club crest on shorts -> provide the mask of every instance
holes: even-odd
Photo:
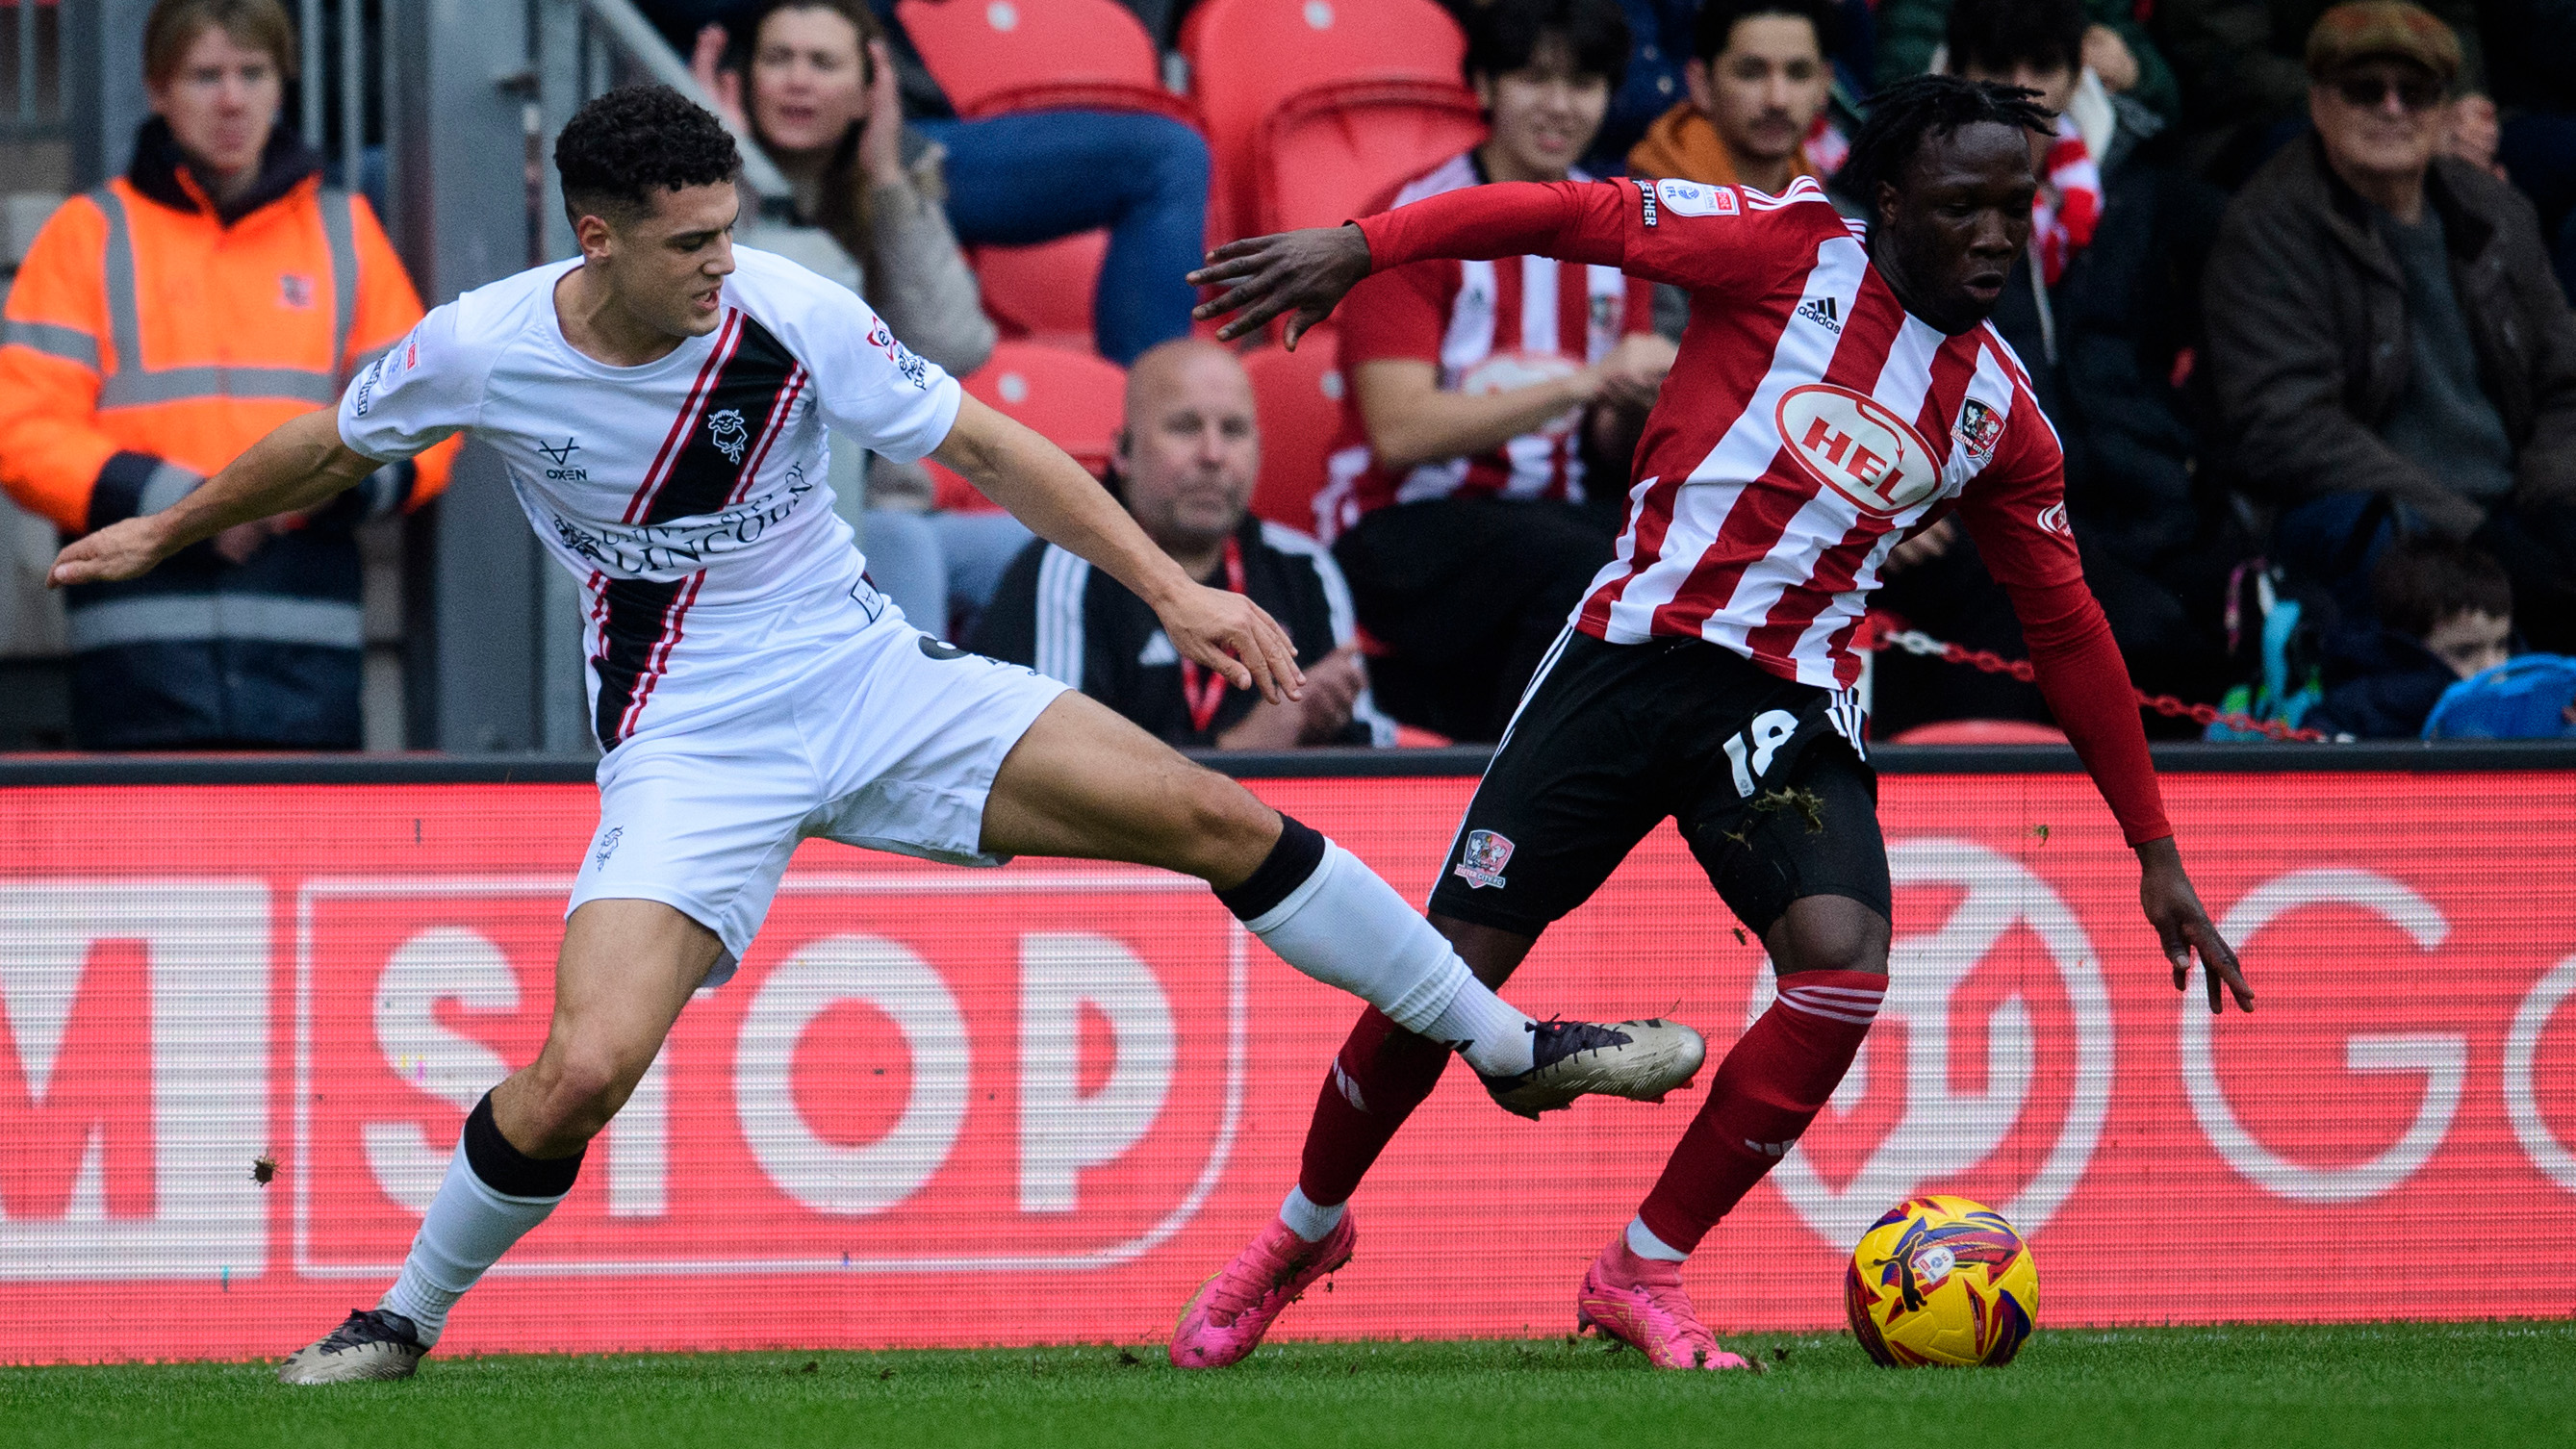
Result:
[[[1512,841],[1496,832],[1480,829],[1469,833],[1463,845],[1460,862],[1453,870],[1454,875],[1467,881],[1471,888],[1500,887],[1505,885],[1503,872],[1515,848]]]

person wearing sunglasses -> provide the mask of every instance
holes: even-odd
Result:
[[[2312,30],[2307,49],[2313,134],[2276,153],[2230,205],[2208,265],[2204,295],[2213,381],[2238,480],[2279,508],[2272,557],[2331,588],[2351,619],[2369,618],[2369,569],[2396,539],[2424,536],[2473,541],[2506,565],[2529,644],[2553,653],[2576,649],[2576,322],[2551,270],[2531,204],[2490,172],[2445,152],[2462,53],[2454,32],[2425,10],[2399,0],[2364,0],[2331,8]]]

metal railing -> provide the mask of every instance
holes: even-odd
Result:
[[[0,144],[64,138],[69,127],[64,87],[62,5],[17,0],[0,11],[7,16],[5,28],[11,63],[7,67],[9,104],[0,107]]]

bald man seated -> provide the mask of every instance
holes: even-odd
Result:
[[[1271,703],[1180,656],[1151,609],[1118,582],[1062,548],[1036,540],[1015,558],[978,623],[972,647],[993,658],[1024,664],[1100,700],[1168,743],[1185,748],[1270,750],[1319,745],[1392,745],[1396,727],[1371,702],[1348,587],[1330,554],[1306,534],[1252,517],[1248,507],[1260,470],[1259,430],[1250,380],[1230,351],[1198,338],[1161,343],[1138,357],[1129,374],[1109,485],[1144,532],[1197,581],[1248,595],[1290,632],[1307,677],[1302,699]]]

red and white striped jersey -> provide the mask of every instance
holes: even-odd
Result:
[[[1494,187],[1432,207],[1386,213],[1361,223],[1373,255],[1383,267],[1425,256],[1536,251],[1683,287],[1693,295],[1690,322],[1641,442],[1626,523],[1616,550],[1575,615],[1575,627],[1614,644],[1695,635],[1739,652],[1770,673],[1820,687],[1850,687],[1861,671],[1851,643],[1887,555],[1904,539],[1956,511],[1997,579],[2011,587],[2080,583],[2081,569],[2063,504],[2062,452],[2016,356],[1988,324],[1951,337],[1907,313],[1866,254],[1863,228],[1840,217],[1814,182],[1801,179],[1780,196],[1680,180]]]
[[[1441,389],[1476,394],[1519,388],[1572,372],[1604,357],[1625,334],[1652,330],[1652,287],[1629,279],[1615,266],[1568,266],[1544,255],[1495,259],[1428,260],[1375,275],[1354,289],[1338,311],[1342,371],[1347,378],[1365,361],[1400,358],[1437,364]],[[1423,464],[1399,473],[1373,463],[1355,389],[1345,394],[1343,431],[1331,460],[1331,482],[1317,504],[1319,524],[1329,536],[1377,507],[1459,494],[1580,501],[1584,497],[1579,408],[1484,455]],[[1405,185],[1392,203],[1399,206],[1485,182],[1471,150]]]

